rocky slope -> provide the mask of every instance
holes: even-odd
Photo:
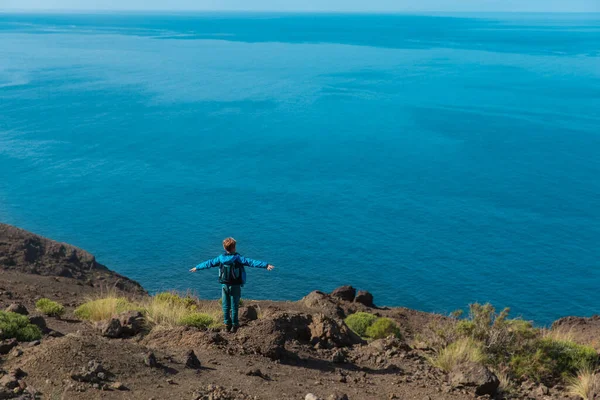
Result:
[[[35,301],[41,297],[48,297],[67,306],[67,314],[61,318],[45,317],[44,336],[41,341],[19,343],[13,340],[0,341],[0,398],[89,399],[268,399],[411,399],[428,400],[472,399],[498,385],[489,371],[472,366],[451,374],[446,374],[432,367],[427,359],[432,351],[417,344],[432,323],[444,323],[445,317],[402,308],[375,307],[371,294],[344,287],[329,294],[316,291],[295,302],[247,301],[241,311],[243,326],[236,334],[227,333],[219,328],[203,329],[184,327],[144,330],[142,314],[129,312],[97,326],[77,319],[71,314],[75,306],[111,287],[129,296],[147,296],[140,285],[99,265],[89,253],[68,245],[54,242],[7,225],[0,225],[0,307],[28,314],[35,321]],[[393,319],[401,329],[403,339],[389,338],[367,342],[356,335],[342,322],[344,317],[359,310]],[[566,399],[560,388],[551,390],[526,382],[512,393],[512,398]],[[562,326],[585,326],[582,334],[589,338],[600,333],[597,319],[571,319],[556,322]]]
[[[0,267],[5,271],[13,271],[44,276],[70,278],[93,287],[103,287],[107,290],[117,289],[123,291],[140,294],[145,294],[144,290],[138,283],[110,270],[96,261],[94,256],[83,250],[67,244],[53,241],[12,226],[0,223]]]

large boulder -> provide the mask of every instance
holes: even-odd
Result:
[[[493,396],[497,391],[499,384],[498,378],[486,367],[480,364],[472,362],[469,362],[460,364],[453,368],[449,375],[449,381],[453,386],[458,387],[475,388],[475,394],[479,396],[484,395],[489,395]]]
[[[310,341],[311,337],[309,326],[311,319],[310,315],[300,313],[284,312],[276,312],[276,313],[266,316],[252,323],[251,329],[241,330],[238,334],[238,340],[243,343],[246,350],[252,353],[259,354],[274,360],[281,359],[285,357],[287,353],[285,347],[286,341],[297,341],[307,343]]]
[[[312,310],[325,314],[330,317],[339,318],[344,318],[345,314],[342,308],[338,305],[336,301],[328,295],[320,291],[313,291],[306,296],[302,299],[300,301],[304,306]]]
[[[375,306],[373,302],[373,296],[370,292],[366,291],[358,291],[355,298],[354,297],[354,302],[362,304],[368,307],[373,307]]]
[[[346,326],[344,322],[340,321],[339,323],[333,319],[321,314],[317,314],[313,316],[312,321],[309,327],[311,335],[311,344],[326,348],[350,346],[359,343],[363,343],[363,340]]]
[[[336,288],[330,295],[332,297],[345,301],[352,302],[354,299],[356,295],[356,290],[354,287],[347,285]]]

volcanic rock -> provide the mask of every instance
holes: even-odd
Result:
[[[354,297],[354,302],[362,304],[368,307],[374,307],[373,299],[373,295],[370,292],[366,291],[358,291],[358,292],[355,298]]]
[[[486,367],[477,363],[470,362],[457,365],[449,374],[449,382],[456,387],[471,387],[475,388],[475,394],[479,396],[484,395],[494,395],[499,385],[499,379]]]
[[[354,299],[356,295],[356,290],[353,286],[345,285],[347,286],[342,286],[335,289],[330,295],[335,298],[345,301],[352,302]]]

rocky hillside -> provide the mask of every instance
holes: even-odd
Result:
[[[170,294],[151,297],[136,283],[109,270],[84,251],[65,244],[57,243],[6,225],[0,225],[0,307],[8,312],[0,312],[0,339],[0,399],[98,399],[283,400],[287,399],[326,400],[416,399],[421,400],[452,400],[480,398],[573,400],[583,398],[568,393],[565,381],[547,369],[575,354],[597,360],[596,351],[576,343],[588,344],[600,334],[599,318],[567,318],[557,321],[554,331],[536,331],[524,321],[508,320],[484,307],[475,311],[485,316],[484,321],[468,319],[461,320],[402,308],[376,307],[372,294],[346,286],[329,293],[315,291],[296,302],[245,301],[241,309],[241,329],[235,333],[227,333],[209,314],[219,312],[217,301],[181,297]],[[528,347],[540,344],[559,343],[561,348],[552,347],[556,360],[529,359]],[[82,303],[104,305],[114,300],[115,311],[96,319],[80,311]],[[497,357],[502,366],[502,358],[514,351],[525,361],[509,371],[490,367],[490,358]],[[36,301],[42,297],[54,300],[65,306],[65,310],[55,314],[36,308]],[[9,318],[23,325],[35,325],[41,334],[40,340],[30,337],[32,330],[15,334],[6,322]],[[468,354],[456,352],[457,344],[476,343],[486,346]],[[172,313],[183,311],[198,318],[187,324],[172,319]],[[106,286],[113,286],[120,291],[111,299],[106,297]],[[530,368],[520,375],[514,374],[518,369],[542,362],[541,369]],[[563,328],[569,328],[569,338],[552,336],[564,333]],[[486,358],[476,358],[477,352],[485,352]],[[545,374],[536,378],[531,371]],[[102,298],[94,304],[90,298]]]
[[[144,289],[138,283],[110,270],[96,261],[95,257],[86,251],[64,243],[57,242],[9,225],[0,223],[0,267],[4,270],[38,275],[71,278],[91,286],[102,287],[109,290],[113,288],[134,293],[145,293]]]

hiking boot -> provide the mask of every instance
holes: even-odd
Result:
[[[231,332],[232,328],[232,325],[226,325],[225,328],[226,332]]]
[[[238,331],[239,327],[240,326],[235,325],[237,326],[233,326],[231,331],[232,333],[236,333]]]

